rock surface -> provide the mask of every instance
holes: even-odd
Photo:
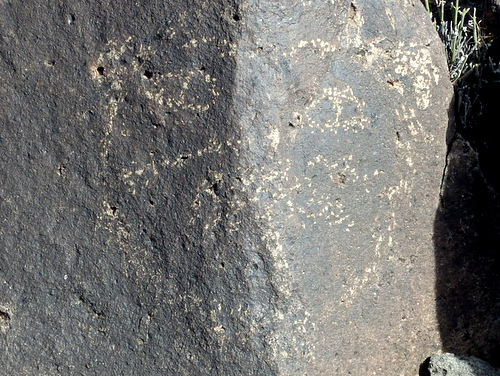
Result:
[[[250,375],[321,375],[416,374],[421,360],[441,347],[434,309],[434,259],[431,233],[445,160],[445,135],[452,92],[441,44],[418,0],[300,1],[223,0],[162,2],[141,0],[60,2],[0,0],[0,117],[0,357],[3,372],[19,375],[47,374]]]
[[[427,375],[430,376],[500,376],[500,371],[496,370],[487,363],[475,357],[470,357],[460,356],[449,353],[445,353],[443,354],[435,355],[430,358]]]
[[[98,374],[184,375],[273,374],[274,367],[265,345],[269,327],[258,321],[273,303],[271,287],[266,282],[266,266],[250,259],[261,246],[259,230],[244,204],[246,198],[239,193],[235,173],[240,158],[234,146],[241,135],[232,111],[238,7],[234,1],[210,1],[90,0],[86,1],[1,1],[1,111],[3,123],[0,132],[1,304],[9,319],[9,329],[2,332],[0,345],[2,372],[19,375]],[[258,290],[250,285],[255,278],[262,284]]]
[[[246,29],[239,44],[236,106],[248,146],[245,155],[252,161],[243,181],[266,228],[277,274],[289,277],[276,283],[279,298],[291,300],[279,325],[278,340],[288,346],[285,354],[278,352],[278,366],[281,374],[354,375],[382,374],[415,375],[423,359],[441,347],[434,303],[434,253],[432,234],[446,152],[445,136],[452,93],[441,43],[419,2],[367,1],[352,2],[346,9],[344,2],[289,2],[285,4],[248,2],[244,8]]]

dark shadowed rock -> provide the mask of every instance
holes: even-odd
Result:
[[[500,88],[498,71],[494,67],[500,57],[497,39],[491,37],[491,33],[498,36],[498,1],[459,1],[462,7],[477,7],[477,16],[481,21],[482,32],[488,36],[489,44],[479,71],[468,76],[457,85],[456,126],[452,128],[446,169],[443,179],[440,207],[436,214],[434,233],[436,256],[436,303],[442,341],[443,351],[452,353],[476,356],[500,368],[500,268],[500,214],[499,177],[498,170],[500,130],[498,126],[499,110],[497,95]]]
[[[430,358],[428,369],[426,374],[430,376],[500,376],[500,371],[496,370],[487,363],[477,358],[460,356],[448,353],[435,355]]]
[[[479,357],[496,366],[500,366],[500,286],[498,282],[500,277],[500,198],[483,174],[477,153],[461,135],[457,134],[450,144],[446,172],[444,177],[441,204],[436,216],[434,234],[436,249],[436,303],[443,347],[445,351]]]
[[[283,375],[416,374],[421,359],[441,348],[434,309],[434,268],[432,228],[444,165],[444,136],[451,93],[442,45],[418,0],[356,1],[149,1],[141,0],[60,2],[0,0],[0,115],[0,360],[5,374]]]
[[[273,374],[275,369],[266,339],[270,330],[269,318],[275,299],[269,280],[272,270],[256,224],[238,184],[236,170],[241,161],[235,146],[242,136],[232,108],[236,69],[235,44],[238,38],[237,5],[234,1],[72,1],[0,1],[1,29],[0,53],[1,77],[0,181],[1,302],[5,314],[0,335],[1,373],[21,375],[50,374],[102,374],[182,375]]]

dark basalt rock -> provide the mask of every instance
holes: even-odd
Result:
[[[234,146],[241,136],[232,108],[236,63],[233,53],[239,26],[233,17],[238,8],[234,1],[86,1],[73,2],[19,1],[1,2],[1,108],[2,124],[0,132],[1,302],[10,318],[10,328],[1,333],[1,373],[21,375],[48,374],[129,374],[160,375],[271,374],[275,372],[265,339],[270,329],[266,319],[275,299],[268,281],[272,268],[264,249],[259,250],[260,235],[238,186],[236,168],[240,159]]]
[[[432,231],[446,155],[445,135],[452,92],[441,44],[418,0],[356,1],[150,1],[140,0],[59,2],[6,0],[0,2],[0,324],[0,358],[3,374],[196,375],[413,374],[424,357],[441,347],[434,309],[434,267]]]

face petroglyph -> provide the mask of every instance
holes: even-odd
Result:
[[[141,44],[135,37],[130,36],[122,43],[111,41],[107,44],[107,52],[101,53],[96,62],[90,65],[90,76],[100,84],[108,87],[108,103],[103,105],[108,109],[109,129],[113,129],[113,122],[116,115],[118,105],[122,103],[127,96],[128,81],[132,78],[139,95],[146,97],[150,102],[150,111],[155,111],[157,116],[161,118],[165,116],[160,112],[177,112],[181,111],[206,112],[221,93],[215,78],[205,71],[204,66],[197,69],[176,68],[172,69],[167,65],[161,72],[151,72],[146,64],[158,53],[151,46]],[[193,91],[201,87],[210,91],[213,98],[211,103],[200,103]],[[192,39],[189,44],[183,47],[187,49],[197,48],[197,44]],[[176,34],[171,31],[172,37]],[[228,43],[223,41],[223,45]]]
[[[111,152],[113,154],[128,137],[132,141],[143,132],[132,124],[128,124],[127,115],[129,98],[133,96],[142,98],[143,106],[153,121],[147,126],[155,128],[168,128],[174,119],[180,119],[182,115],[191,114],[201,118],[218,100],[222,92],[220,85],[204,66],[191,69],[185,67],[163,66],[161,71],[153,69],[150,63],[158,53],[152,46],[143,44],[133,35],[121,41],[111,40],[107,44],[104,52],[100,53],[96,61],[89,66],[89,76],[100,86],[106,89],[102,98],[103,114],[108,124],[103,131],[101,158],[105,164]],[[159,173],[158,169],[182,169],[197,159],[203,158],[208,154],[219,154],[223,152],[221,141],[214,139],[207,139],[200,148],[171,156],[164,155],[159,159],[155,152],[143,153],[137,160],[133,159],[129,161],[130,166],[122,167],[122,179],[130,193],[135,196],[138,186],[149,187]],[[215,37],[203,37],[199,39],[191,39],[180,48],[187,51],[205,48],[207,43],[218,43],[222,54],[227,53],[231,55],[234,48],[227,40],[215,41]],[[163,34],[169,39],[177,38],[175,29],[166,29]],[[200,90],[205,92],[200,96]],[[201,102],[200,97],[206,98]]]

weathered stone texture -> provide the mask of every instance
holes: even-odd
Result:
[[[421,360],[441,347],[434,309],[434,266],[432,232],[445,156],[444,136],[451,93],[443,50],[418,0],[298,1],[221,0],[211,1],[34,1],[0,0],[0,281],[0,361],[6,374],[283,375],[369,375],[416,375]]]

